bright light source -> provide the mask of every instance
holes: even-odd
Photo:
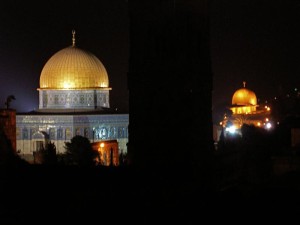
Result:
[[[272,127],[272,124],[268,122],[265,126],[268,130],[269,129]]]
[[[232,134],[234,134],[236,132],[236,128],[233,124],[232,126],[226,128],[225,130]]]
[[[101,143],[100,146],[102,149],[104,147],[104,143]]]

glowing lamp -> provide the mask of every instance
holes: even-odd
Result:
[[[265,125],[266,129],[270,129],[272,127],[271,123],[268,123]]]
[[[234,134],[236,132],[236,128],[233,124],[233,126],[227,127],[226,130],[227,131],[232,134]]]

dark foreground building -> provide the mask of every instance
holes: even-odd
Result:
[[[10,143],[8,143],[15,152],[16,150],[16,111],[13,109],[0,109],[0,135],[3,136],[3,135],[8,139]],[[1,148],[7,148],[7,146],[4,146],[3,142],[1,146]]]
[[[128,78],[129,94],[129,106],[130,110],[129,119],[129,153],[133,164],[143,167],[152,168],[174,168],[179,166],[183,168],[191,168],[199,178],[202,171],[207,171],[212,147],[212,124],[211,107],[212,77],[209,50],[209,35],[208,0],[197,0],[187,1],[183,0],[173,1],[129,1],[130,31],[130,53]]]

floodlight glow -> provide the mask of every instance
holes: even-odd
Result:
[[[227,131],[232,134],[234,134],[236,131],[236,127],[234,126],[229,126],[231,127],[227,127],[226,130]]]
[[[268,123],[265,125],[267,129],[270,129],[272,127],[271,123]]]

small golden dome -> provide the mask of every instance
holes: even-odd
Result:
[[[68,47],[61,50],[54,54],[48,61],[45,65],[41,73],[40,80],[40,89],[88,89],[109,88],[109,81],[106,69],[99,59],[91,53],[87,51],[82,50],[76,47],[73,42],[73,46]]]
[[[253,106],[257,105],[257,100],[256,96],[254,92],[250,90],[245,88],[240,88],[242,89],[237,90],[234,94],[232,98],[232,105],[253,105]]]

